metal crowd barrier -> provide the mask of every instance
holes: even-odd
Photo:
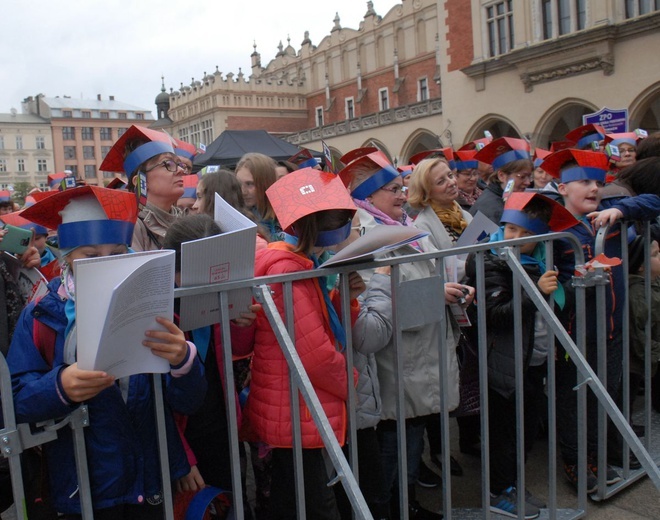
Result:
[[[488,395],[487,351],[479,348],[479,368],[482,446],[481,509],[456,509],[452,507],[452,482],[450,472],[450,445],[447,377],[442,377],[448,371],[443,342],[447,325],[444,299],[441,289],[444,283],[444,259],[474,252],[477,266],[477,294],[484,294],[484,252],[496,247],[511,269],[514,281],[516,378],[517,442],[518,487],[525,490],[524,423],[522,380],[521,294],[525,291],[545,320],[550,330],[547,379],[549,432],[548,437],[548,501],[547,518],[582,518],[587,510],[586,475],[586,392],[588,386],[599,401],[603,419],[609,417],[641,464],[643,469],[632,472],[626,466],[622,483],[607,487],[600,474],[598,491],[594,498],[603,500],[646,474],[660,490],[660,471],[649,454],[649,432],[644,446],[631,429],[625,398],[623,414],[609,395],[597,372],[586,362],[584,318],[577,321],[577,345],[553,313],[552,298],[543,298],[518,261],[518,246],[531,242],[544,242],[547,257],[551,258],[553,241],[563,237],[575,244],[576,264],[583,263],[582,251],[575,237],[567,232],[547,235],[472,246],[431,253],[422,253],[333,268],[219,284],[175,289],[176,298],[216,292],[220,302],[223,345],[230,345],[228,291],[251,286],[256,300],[261,303],[280,344],[290,369],[292,416],[294,420],[294,459],[298,518],[305,519],[304,490],[298,399],[303,397],[321,434],[336,475],[328,484],[343,486],[353,508],[355,519],[372,518],[359,487],[356,443],[355,390],[349,382],[349,456],[347,461],[332,431],[296,352],[293,324],[292,284],[302,279],[339,274],[342,297],[342,323],[350,324],[348,292],[348,272],[388,265],[392,267],[391,278],[394,342],[397,368],[400,373],[403,366],[401,335],[406,320],[415,320],[420,324],[437,321],[440,327],[438,347],[440,356],[442,459],[442,505],[445,519],[474,517],[475,511],[486,519],[490,518],[489,474]],[[567,507],[557,501],[557,453],[554,358],[555,340],[561,344],[577,367],[579,382],[576,388],[578,395],[578,463],[580,469],[578,481],[577,507]],[[2,454],[10,460],[14,496],[21,518],[26,517],[18,456],[23,449],[52,440],[56,434],[55,426],[48,426],[41,437],[29,437],[27,425],[15,425],[10,381],[5,361],[0,361],[0,386],[5,426],[0,432]],[[224,348],[223,359],[226,376],[224,383],[230,438],[230,449],[235,517],[244,519],[237,419],[234,404],[234,383],[231,349]],[[83,519],[92,518],[92,506],[85,460],[83,428],[88,420],[83,406],[65,420],[74,428],[83,507]],[[401,263],[435,260],[435,276],[421,281],[399,281]],[[575,287],[578,316],[585,318],[585,285],[602,283],[607,274],[597,268],[586,282],[582,280]],[[407,471],[399,471],[400,518],[408,519]],[[268,284],[283,283],[285,314],[283,320],[271,299]],[[486,302],[478,298],[477,303],[479,344],[486,345]],[[406,468],[405,420],[398,420],[399,468]],[[173,519],[171,489],[165,488],[165,518]],[[169,481],[166,449],[160,449],[163,482]],[[405,417],[403,392],[397,387],[397,418]],[[352,336],[347,326],[347,367],[352,367]],[[157,404],[160,439],[164,439],[162,398]],[[403,303],[413,301],[420,312],[411,317]],[[650,405],[647,401],[644,414],[646,426],[650,427]],[[524,496],[521,492],[518,505],[521,512]],[[651,296],[647,269],[647,296]],[[598,312],[605,310],[599,301]],[[599,464],[604,453],[599,449]],[[160,385],[160,378],[156,375],[155,384]],[[647,361],[651,354],[647,344]],[[646,376],[650,376],[649,362]]]

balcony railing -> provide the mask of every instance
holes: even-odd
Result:
[[[438,98],[394,108],[360,117],[306,130],[288,135],[284,138],[292,144],[299,145],[309,142],[353,133],[425,117],[442,113],[442,100]]]

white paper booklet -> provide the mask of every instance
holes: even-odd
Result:
[[[175,255],[173,251],[164,250],[88,259],[74,260],[76,297],[77,362],[80,368],[90,370],[102,370],[118,378],[140,373],[167,373],[170,369],[168,361],[153,354],[150,349],[142,345],[145,330],[165,330],[154,320],[157,316],[173,319],[174,263]]]
[[[185,287],[247,279],[254,277],[254,268],[257,226],[254,222],[236,210],[217,194],[215,194],[215,220],[223,233],[219,235],[183,243],[181,251],[181,286]],[[181,298],[180,305],[180,329],[187,331],[220,322],[219,298],[217,293]],[[229,318],[234,319],[247,310],[252,301],[252,293],[250,288],[231,291],[228,296],[229,304]]]
[[[399,248],[424,237],[428,235],[428,233],[412,226],[395,226],[377,225],[370,229],[363,235],[326,261],[319,267],[327,267],[333,265],[370,261],[385,253]]]

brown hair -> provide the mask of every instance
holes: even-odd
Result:
[[[499,179],[499,173],[502,173],[506,175],[511,175],[519,172],[524,170],[528,170],[532,173],[534,169],[532,159],[518,159],[505,164],[500,168],[493,171],[488,180],[489,183],[496,182],[501,184],[501,181]]]
[[[298,239],[298,243],[294,251],[309,255],[312,251],[315,245],[319,232],[337,229],[352,220],[353,211],[344,209],[340,210],[325,210],[313,213],[301,218],[294,223],[293,228]]]
[[[448,161],[443,157],[437,157],[432,159],[425,159],[419,162],[415,167],[411,175],[408,187],[409,191],[408,198],[408,202],[414,209],[421,209],[430,205],[430,194],[432,186],[432,181],[431,172],[438,164],[443,163],[449,167]]]
[[[211,217],[205,214],[199,214],[180,217],[174,221],[167,231],[163,241],[163,249],[170,249],[175,251],[175,272],[181,272],[181,243],[208,237],[220,234],[221,230]]]
[[[240,160],[236,166],[236,172],[244,167],[248,169],[253,176],[255,188],[256,208],[262,220],[269,220],[277,218],[266,196],[265,192],[277,179],[275,169],[277,165],[273,159],[261,153],[246,153]]]
[[[237,210],[247,214],[240,183],[233,172],[225,169],[220,170],[203,175],[199,181],[197,188],[204,199],[199,211],[213,217],[214,213],[215,199],[214,194],[217,193],[228,203]]]

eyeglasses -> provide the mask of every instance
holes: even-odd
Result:
[[[169,172],[176,173],[180,167],[183,171],[190,171],[190,168],[182,163],[178,163],[173,160],[169,159],[157,164],[145,171],[145,172],[149,172],[161,166],[165,168]]]
[[[475,178],[479,176],[479,173],[476,171],[471,172],[467,171],[462,171],[457,173],[460,175],[470,178]]]
[[[530,172],[528,173],[518,173],[514,174],[517,178],[531,180],[532,176],[532,173]]]
[[[405,193],[403,187],[396,185],[388,188],[382,187],[379,189],[381,190],[389,192],[395,196],[398,196],[404,193]]]

